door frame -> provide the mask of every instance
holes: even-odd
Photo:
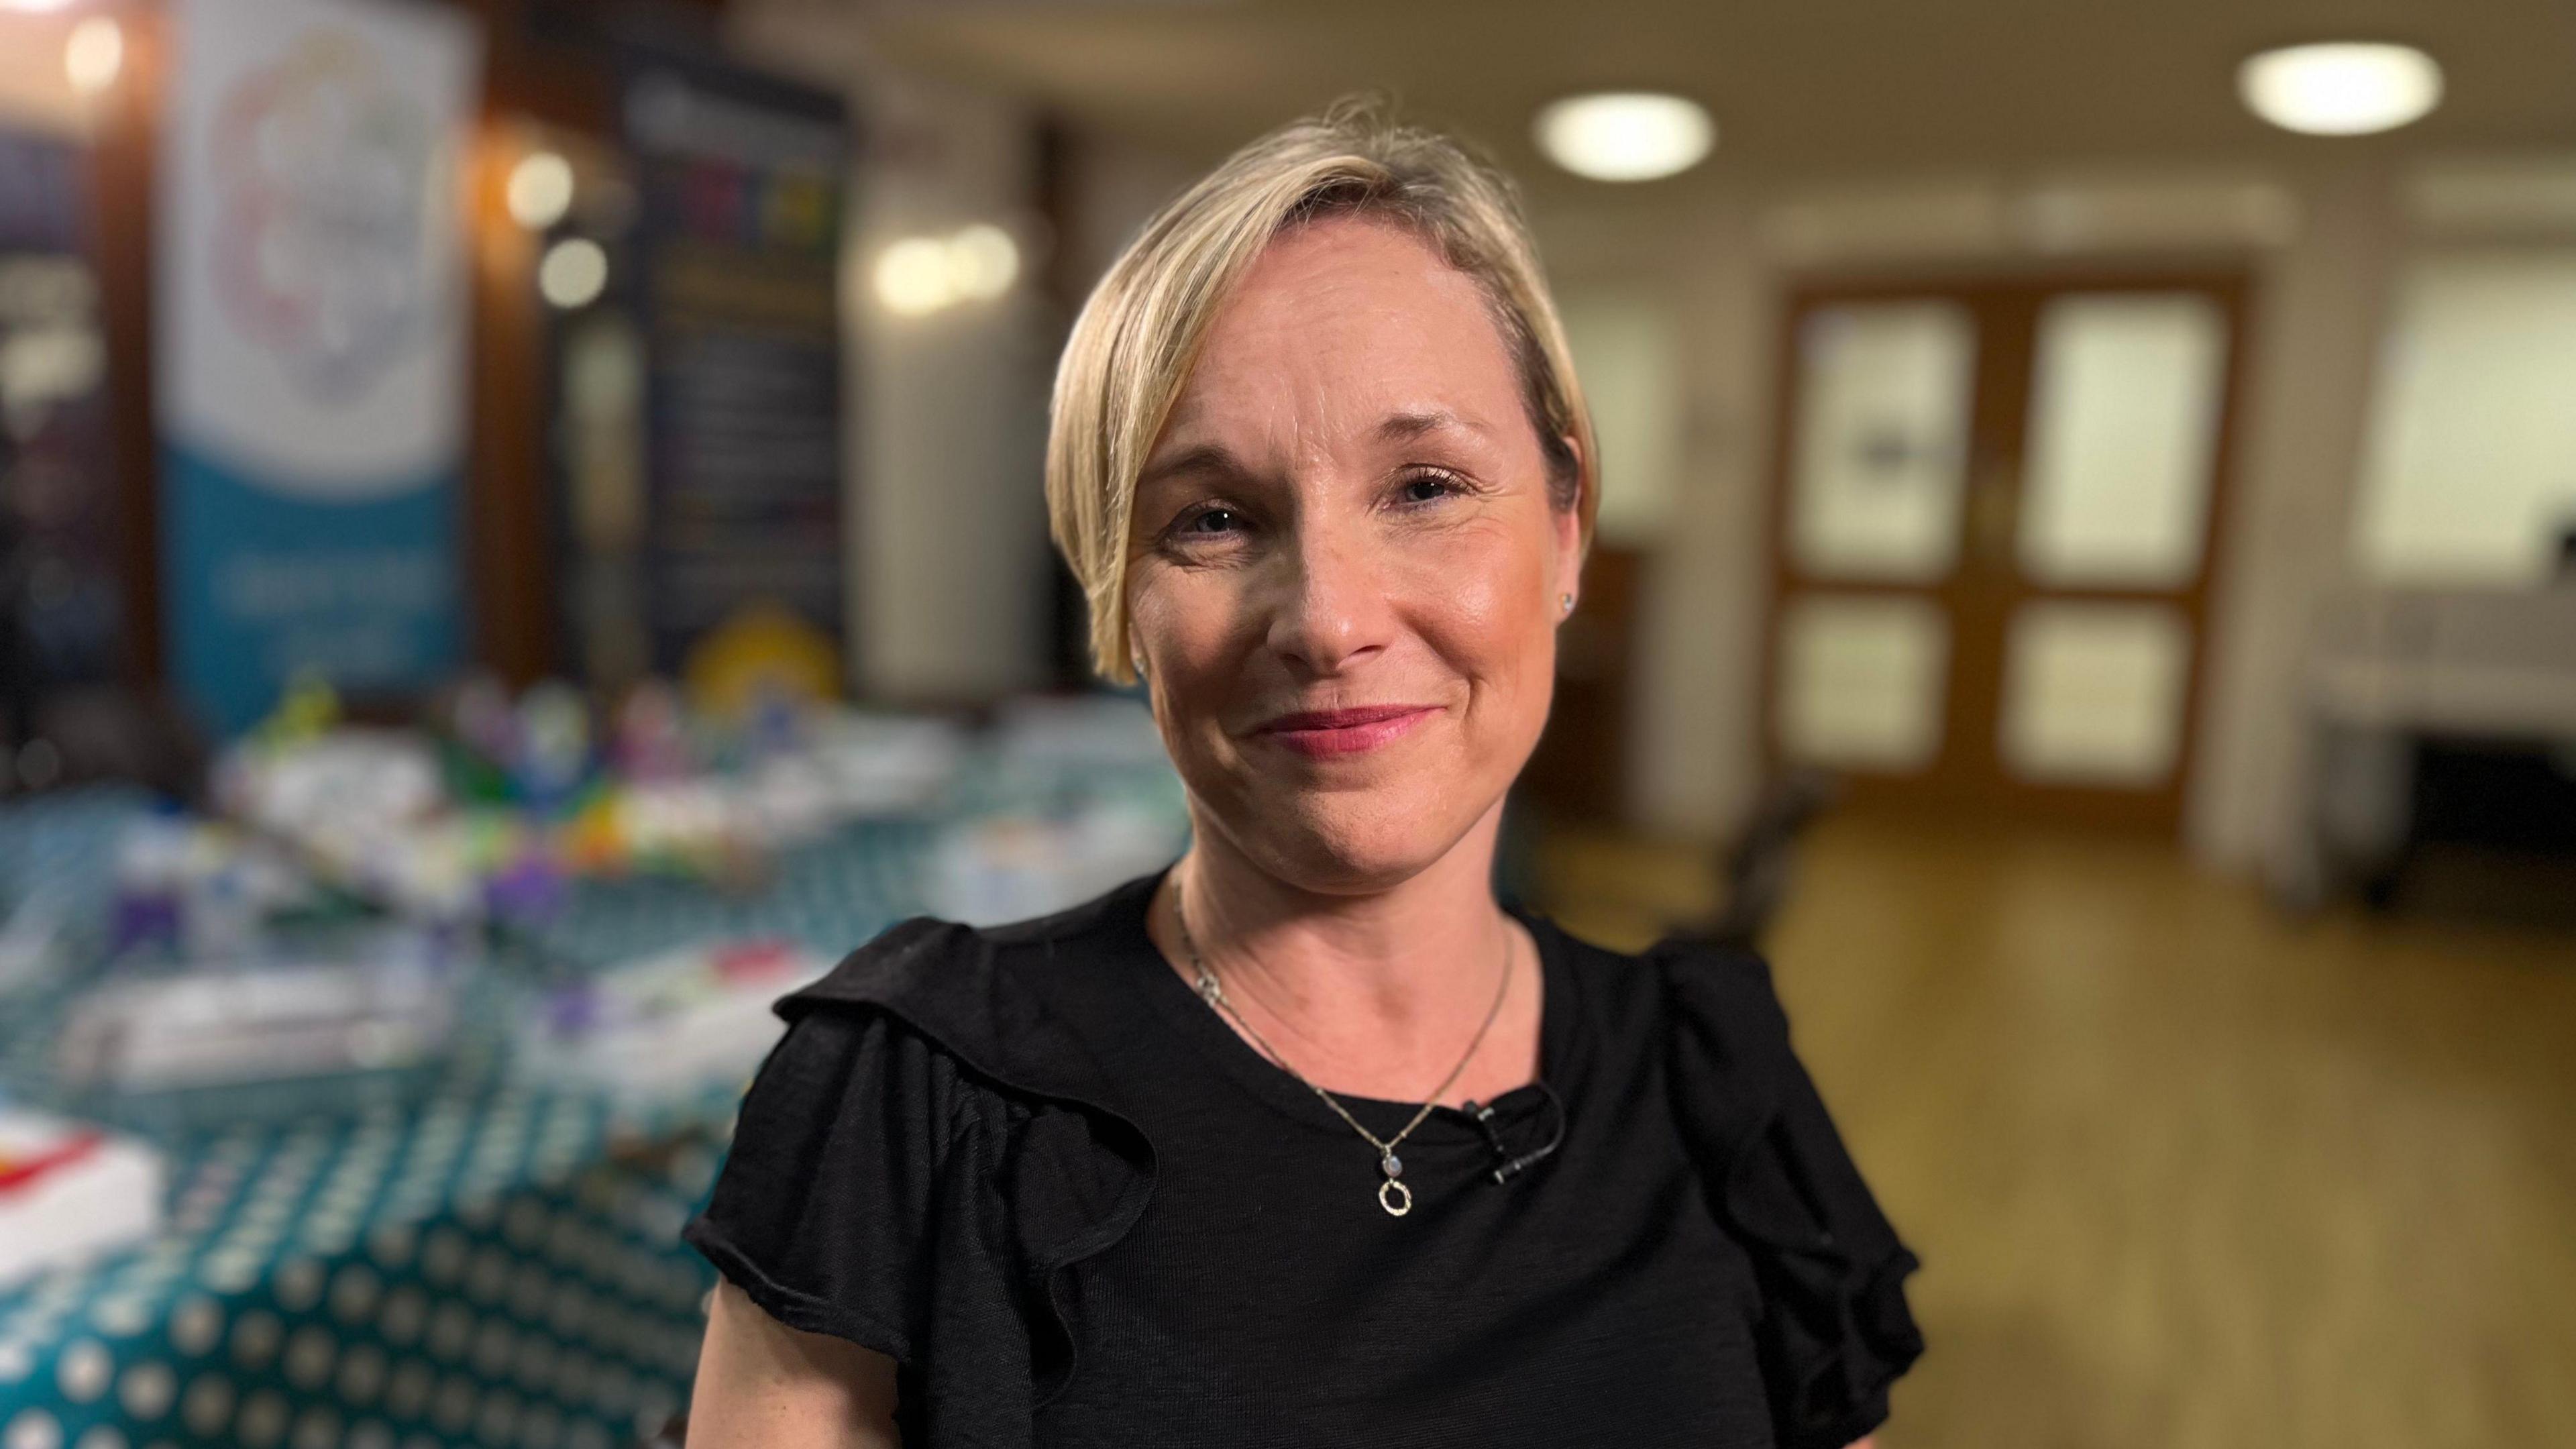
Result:
[[[1779,632],[1788,596],[1805,591],[1931,599],[1951,621],[1951,646],[1946,658],[1941,755],[1928,772],[1903,776],[1835,766],[1848,800],[1875,809],[2054,821],[2177,834],[2200,751],[2200,725],[2212,649],[2210,598],[2227,556],[2227,524],[2243,418],[2255,283],[2242,263],[2110,268],[2035,265],[1859,275],[1792,275],[1782,289],[1774,342],[1771,456],[1766,475],[1765,580],[1759,648],[1758,735],[1766,777],[1791,767],[1778,736]],[[1977,478],[2000,469],[2009,477],[2010,530],[2016,534],[2026,485],[2026,453],[2039,307],[2053,294],[2197,291],[2219,305],[2227,327],[2198,573],[2182,590],[2036,586],[2013,576],[1988,589],[1963,568],[1934,583],[1863,582],[1806,576],[1790,552],[1791,503],[1800,385],[1799,332],[1812,312],[1840,302],[1954,300],[1971,311],[1978,334],[1959,526],[1966,530]],[[2174,603],[2189,629],[2190,655],[2183,688],[2181,734],[2172,771],[2164,784],[2143,790],[2019,781],[2001,767],[1998,740],[2008,618],[2016,606],[2030,597],[2078,601]]]

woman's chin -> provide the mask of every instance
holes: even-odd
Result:
[[[1475,823],[1473,814],[1453,820],[1451,802],[1413,790],[1364,792],[1303,792],[1257,804],[1248,828],[1229,832],[1271,875],[1300,889],[1330,895],[1366,894],[1395,887],[1440,861]]]

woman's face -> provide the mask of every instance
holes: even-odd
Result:
[[[1130,632],[1163,737],[1207,827],[1274,875],[1304,889],[1340,893],[1386,888],[1434,863],[1495,806],[1534,748],[1550,707],[1560,595],[1573,592],[1582,548],[1576,512],[1556,508],[1515,365],[1479,287],[1405,229],[1364,218],[1331,218],[1292,229],[1272,242],[1213,320],[1198,362],[1140,476],[1130,538]]]

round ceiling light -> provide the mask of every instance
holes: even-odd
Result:
[[[1542,151],[1557,164],[1581,176],[1602,181],[1629,182],[1659,179],[1687,170],[1704,158],[1715,144],[1716,126],[1707,110],[1694,101],[1667,93],[1622,92],[1582,95],[1559,100],[1541,108],[1534,121],[1534,136]]]
[[[990,223],[976,223],[961,230],[944,243],[950,286],[959,297],[982,299],[999,297],[1018,276],[1020,258],[1016,242],[1005,229]]]
[[[608,279],[608,260],[604,249],[592,239],[575,237],[563,240],[550,247],[541,259],[538,275],[541,294],[556,308],[569,311],[586,305],[600,297]]]
[[[938,238],[915,237],[894,242],[881,253],[874,268],[874,284],[879,299],[891,313],[907,317],[927,315],[951,305],[957,298],[946,246]]]
[[[2262,119],[2288,130],[2312,135],[2359,135],[2394,129],[2419,119],[2437,106],[2443,91],[2442,70],[2430,55],[2409,46],[2380,43],[2340,42],[2292,46],[2262,52],[2245,59],[2238,71],[2238,89],[2244,103]]]
[[[114,84],[121,69],[124,49],[123,35],[116,21],[104,16],[92,16],[81,20],[72,30],[65,44],[64,63],[67,79],[75,90],[88,94],[99,92]]]
[[[575,176],[567,159],[554,151],[535,150],[522,157],[508,174],[505,191],[506,205],[514,220],[531,231],[542,231],[552,227],[567,214],[575,193]]]

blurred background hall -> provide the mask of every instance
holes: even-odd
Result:
[[[1606,492],[1548,734],[1514,802],[1502,884],[1612,945],[1686,931],[1753,943],[1774,961],[1802,1050],[1891,1214],[1926,1262],[1913,1290],[1932,1349],[1896,1394],[1889,1449],[2421,1449],[2576,1442],[2576,12],[2558,0],[2331,0],[1280,3],[1210,0],[0,0],[0,1443],[9,1448],[644,1444],[682,1410],[710,1271],[673,1236],[709,1181],[776,995],[903,915],[1005,920],[1089,896],[1178,852],[1181,794],[1137,701],[1089,687],[1079,597],[1049,551],[1039,479],[1047,381],[1074,307],[1147,213],[1218,157],[1282,120],[1363,88],[1478,142],[1521,178],[1600,426]]]

